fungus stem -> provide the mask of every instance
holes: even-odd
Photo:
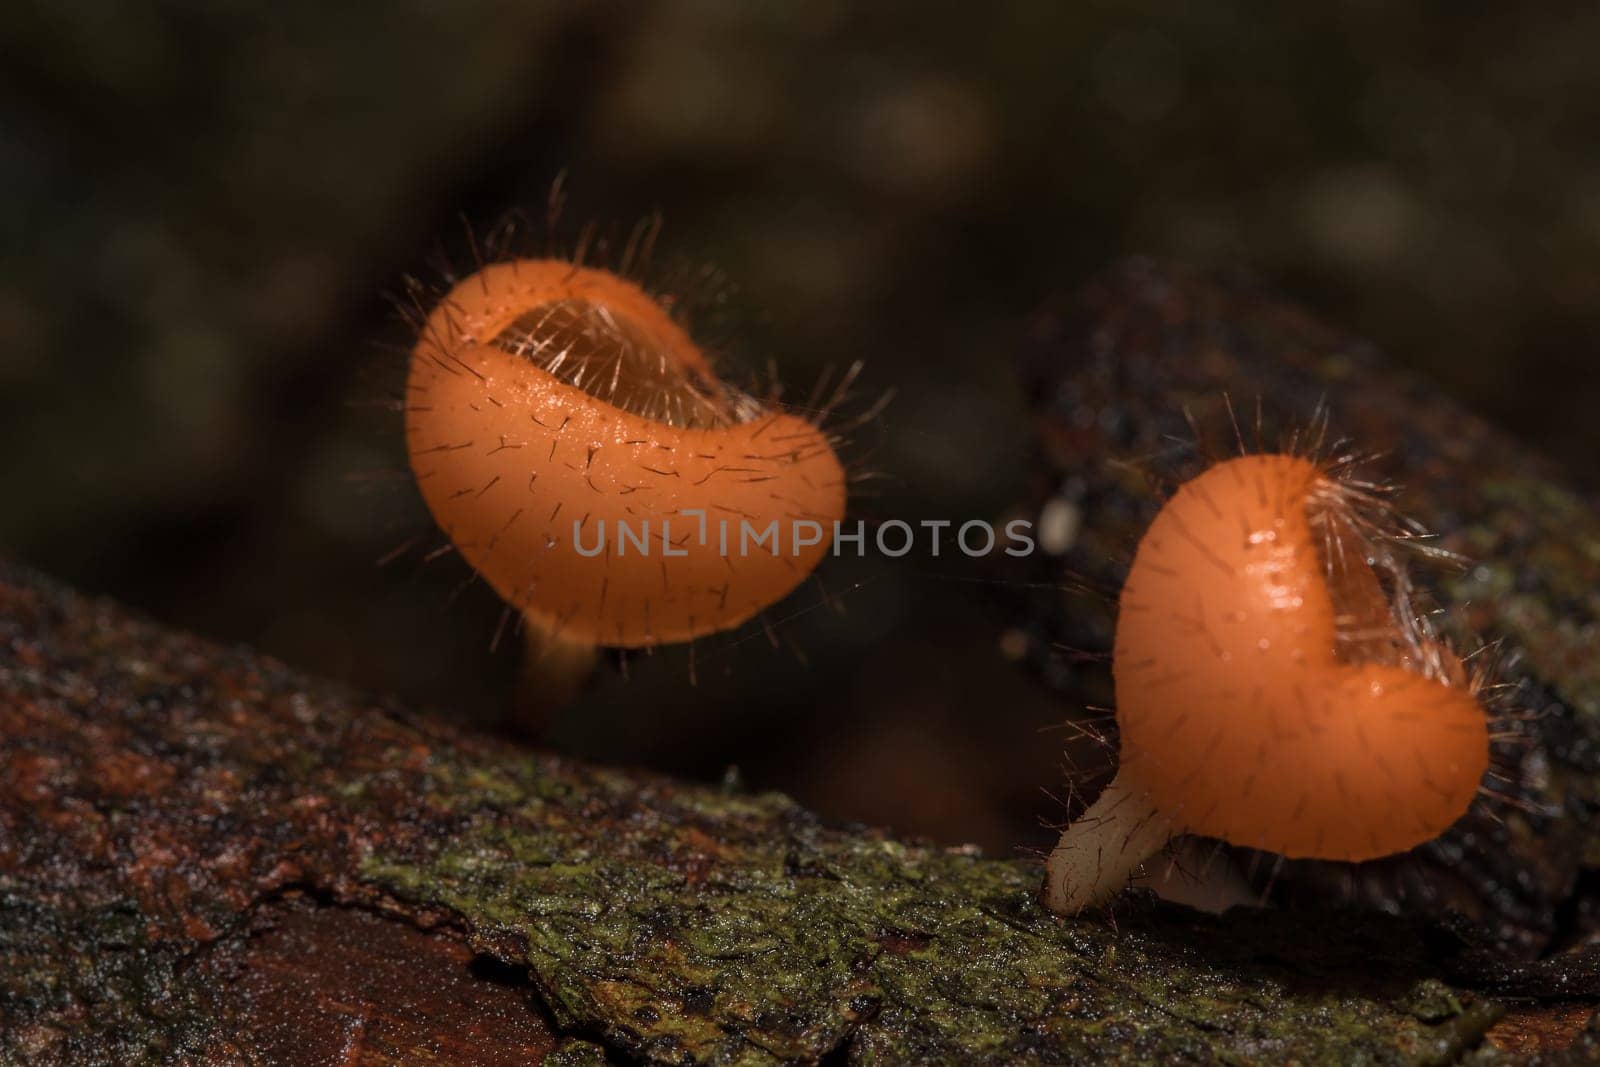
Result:
[[[518,730],[530,738],[538,738],[560,710],[572,703],[593,674],[599,656],[594,644],[571,639],[550,631],[541,624],[530,620],[525,627],[526,645],[521,680],[515,701],[515,719]]]
[[[1142,789],[1125,785],[1120,773],[1081,817],[1066,828],[1048,860],[1043,906],[1058,915],[1072,915],[1105,901],[1127,885],[1136,867],[1163,848],[1179,830],[1170,818],[1157,810]]]

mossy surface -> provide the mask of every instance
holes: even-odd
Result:
[[[610,1044],[662,1061],[753,1063],[816,1058],[843,1044],[863,1063],[958,1062],[1449,1062],[1472,1045],[1498,1012],[1496,1005],[1429,977],[1411,930],[1367,916],[1346,927],[1264,914],[1209,921],[1141,898],[1128,901],[1112,916],[1063,923],[1037,907],[1037,865],[909,845],[866,831],[828,827],[781,797],[741,797],[694,789],[638,791],[601,787],[551,802],[544,769],[524,764],[500,778],[526,782],[519,803],[472,820],[425,858],[368,857],[360,872],[404,901],[450,908],[491,945],[518,945],[563,1024],[600,1030]]]

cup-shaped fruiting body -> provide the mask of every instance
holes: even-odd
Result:
[[[773,409],[721,383],[688,332],[644,289],[614,274],[559,260],[516,260],[488,266],[455,286],[430,313],[412,353],[406,398],[406,434],[410,460],[426,503],[461,555],[538,632],[577,646],[638,647],[678,641],[737,626],[794,589],[822,558],[846,503],[846,476],[825,431],[803,417]],[[759,539],[775,522],[779,540]],[[759,538],[739,539],[746,524]]]
[[[1487,767],[1490,749],[1486,716],[1459,660],[1410,619],[1404,599],[1394,605],[1371,561],[1376,552],[1361,497],[1302,456],[1246,455],[1217,464],[1180,487],[1159,513],[1138,546],[1120,601],[1113,660],[1120,752],[1118,774],[1101,798],[1067,829],[1049,860],[1045,899],[1050,910],[1070,915],[1120,889],[1136,867],[1178,833],[1193,833],[1294,858],[1360,861],[1402,852],[1437,837],[1469,809]]]

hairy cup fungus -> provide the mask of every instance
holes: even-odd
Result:
[[[705,355],[678,321],[643,288],[615,274],[557,259],[522,259],[488,265],[456,285],[429,314],[412,351],[405,403],[406,435],[411,467],[434,518],[466,560],[526,622],[532,643],[548,654],[574,656],[598,646],[632,648],[683,641],[739,625],[794,589],[822,558],[846,502],[846,476],[827,434],[810,420],[769,406],[717,380]],[[740,541],[741,523],[763,534],[776,522],[779,541]]]
[[[1218,463],[1179,488],[1143,535],[1121,595],[1112,662],[1121,750],[1117,775],[1096,802],[1064,832],[1048,860],[1044,904],[1058,914],[1073,914],[1119,891],[1136,868],[1178,834],[1193,833],[1294,858],[1360,861],[1402,852],[1438,836],[1469,809],[1489,762],[1489,732],[1476,687],[1455,655],[1415,621],[1404,593],[1403,575],[1380,576],[1381,505],[1360,486],[1345,483],[1305,456],[1257,453]]]

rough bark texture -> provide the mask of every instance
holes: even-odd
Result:
[[[1593,514],[1507,445],[1487,437],[1503,464],[1478,469],[1448,449],[1487,431],[1466,421],[1442,437],[1424,397],[1397,397],[1375,378],[1351,383],[1368,400],[1355,415],[1404,423],[1452,522],[1472,538],[1521,536],[1504,547],[1513,585],[1488,609],[1529,652],[1530,676],[1560,707],[1535,740],[1547,773],[1518,785],[1558,811],[1429,861],[1456,867],[1498,940],[1366,912],[1237,912],[1211,919],[1134,894],[1109,916],[1057,921],[1036,906],[1037,866],[924,846],[858,827],[826,825],[781,795],[751,795],[584,765],[465,735],[258,656],[166,630],[13,566],[0,572],[0,1063],[602,1062],[998,1062],[1489,1063],[1523,1052],[1581,1062],[1600,1051],[1590,1017],[1597,981],[1581,872],[1594,861],[1596,667],[1561,627],[1589,625],[1596,540]],[[1055,464],[1073,462],[1067,389],[1126,388],[1130,425],[1165,374],[1176,388],[1215,393],[1251,358],[1342,382],[1298,347],[1324,335],[1273,305],[1139,267],[1094,292],[1079,317],[1095,331],[1043,333],[1028,366]],[[1489,485],[1540,507],[1507,530],[1478,519]],[[1137,377],[1093,384],[1108,365]],[[1535,947],[1570,951],[1529,962]],[[1549,1000],[1517,1006],[1508,993]]]

